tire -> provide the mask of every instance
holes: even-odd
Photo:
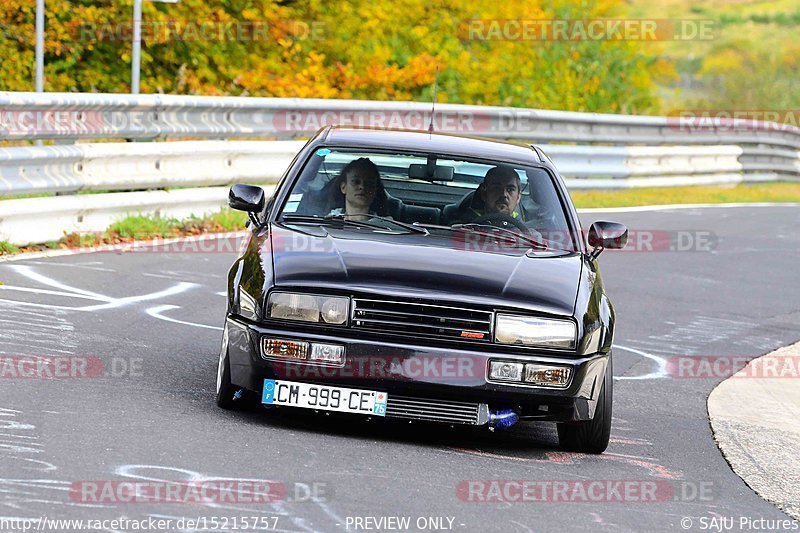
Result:
[[[609,358],[600,395],[598,399],[594,416],[592,420],[566,423],[558,423],[557,428],[560,446],[565,450],[584,453],[599,454],[605,451],[609,442],[611,430],[613,394],[613,368],[611,354]]]
[[[232,384],[231,380],[230,365],[228,354],[228,331],[226,326],[224,330],[218,365],[216,392],[216,402],[219,407],[228,410],[243,410],[259,406],[260,404],[260,395],[255,392],[249,390]]]
[[[218,364],[216,388],[216,403],[221,408],[230,410],[238,407],[238,403],[234,398],[238,389],[233,386],[231,382],[229,362],[227,353],[228,343],[228,332],[227,325],[224,329]]]

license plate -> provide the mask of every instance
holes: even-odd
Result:
[[[265,379],[262,397],[262,403],[268,405],[280,405],[321,410],[385,416],[388,396],[385,392],[363,390],[278,380]]]

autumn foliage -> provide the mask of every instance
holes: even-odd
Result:
[[[440,66],[439,101],[604,112],[645,113],[658,111],[656,87],[660,79],[675,75],[669,64],[641,52],[646,43],[602,41],[541,41],[506,39],[477,39],[469,34],[470,21],[611,18],[625,16],[624,0],[530,0],[507,2],[454,0],[296,1],[246,0],[181,0],[176,4],[144,2],[141,91],[184,94],[411,100],[429,100],[436,66]],[[132,0],[46,0],[46,91],[129,92],[130,84]],[[0,90],[32,90],[34,65],[34,2],[30,0],[4,0],[0,6]]]

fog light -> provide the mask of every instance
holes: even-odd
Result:
[[[571,372],[571,367],[537,364],[527,364],[525,368],[525,382],[536,385],[558,388],[566,388],[570,382]]]
[[[344,359],[344,346],[328,344],[312,343],[310,361],[318,361],[336,364],[342,364]]]
[[[309,344],[305,342],[281,339],[268,338],[262,340],[262,348],[263,356],[268,357],[278,357],[303,360],[307,360],[308,354]]]
[[[490,370],[489,375],[490,379],[506,381],[521,381],[522,378],[523,364],[510,362],[496,361],[492,361],[490,364]]]

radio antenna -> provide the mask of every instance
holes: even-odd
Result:
[[[439,69],[438,64],[436,67],[434,86],[433,84],[433,94],[432,109],[431,118],[428,130],[429,134],[433,134],[434,130],[435,105],[437,100],[438,75]]]

